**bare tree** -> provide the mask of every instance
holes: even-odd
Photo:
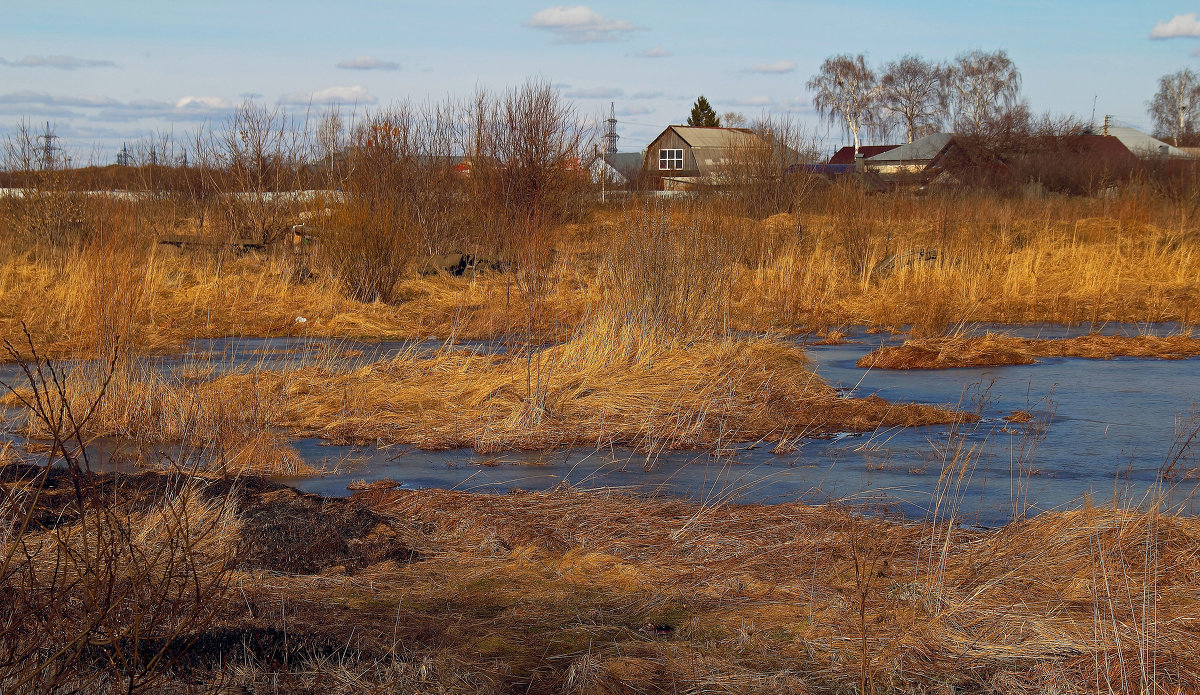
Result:
[[[814,91],[813,105],[821,116],[831,122],[845,121],[845,127],[852,134],[856,155],[860,147],[860,130],[878,120],[875,115],[879,90],[877,76],[866,63],[863,55],[852,56],[845,54],[826,59],[817,74],[812,77],[807,84],[808,88]]]
[[[1179,146],[1182,140],[1195,134],[1200,116],[1200,77],[1190,69],[1186,68],[1173,73],[1160,77],[1158,91],[1148,103],[1148,112],[1154,122],[1155,131],[1158,136],[1171,138],[1175,146]]]
[[[247,101],[232,113],[221,132],[198,143],[200,160],[218,167],[230,190],[219,199],[227,230],[231,235],[269,245],[282,238],[293,215],[290,192],[299,187],[299,165],[307,148],[306,133],[282,111],[261,106]]]
[[[1003,49],[991,53],[975,50],[957,55],[948,75],[948,91],[955,110],[955,127],[960,133],[977,134],[984,130],[988,122],[997,118],[1020,102],[1021,77],[1019,71]]]
[[[887,63],[880,81],[880,106],[883,111],[903,124],[908,142],[940,128],[947,114],[948,107],[945,90],[947,68],[914,55],[905,55],[900,60]]]
[[[728,111],[720,116],[720,121],[726,128],[737,128],[746,127],[748,120],[744,114],[736,111]]]
[[[331,188],[338,188],[344,173],[339,165],[346,145],[346,125],[338,106],[333,106],[321,115],[316,134],[316,162],[325,186]]]

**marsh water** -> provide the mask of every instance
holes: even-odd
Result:
[[[842,344],[805,346],[818,374],[849,396],[879,395],[893,401],[952,405],[979,413],[980,422],[958,427],[897,428],[796,441],[794,451],[773,454],[774,443],[747,444],[721,455],[681,450],[652,457],[626,449],[575,449],[483,455],[470,450],[428,452],[402,447],[343,447],[310,438],[293,442],[307,462],[330,471],[326,475],[286,481],[301,490],[330,495],[349,494],[348,485],[390,478],[406,488],[437,487],[476,491],[543,490],[557,487],[626,489],[635,493],[681,496],[708,503],[840,502],[922,519],[934,513],[971,525],[997,525],[1018,516],[1078,505],[1087,495],[1099,503],[1114,499],[1137,504],[1149,495],[1165,495],[1168,503],[1190,514],[1200,510],[1194,490],[1200,483],[1200,458],[1191,447],[1180,447],[1200,391],[1200,359],[1172,360],[1050,358],[1033,365],[972,369],[893,371],[858,369],[855,360],[884,343],[895,343],[902,338],[856,330]],[[436,349],[441,342],[366,343],[285,338],[194,341],[185,355],[154,358],[147,364],[162,371],[203,370],[206,377],[233,370],[293,368],[312,360],[349,367],[404,352]],[[1011,335],[1054,338],[1089,332],[1092,327],[988,326]],[[97,467],[129,467],[128,456],[113,456],[119,442],[99,442],[92,455]],[[1109,325],[1097,329],[1110,334],[1179,333],[1178,325]],[[499,353],[502,344],[464,343],[457,348]],[[12,384],[20,375],[14,365],[0,365],[0,378]],[[1004,420],[1015,411],[1029,412],[1033,420],[1023,424]]]

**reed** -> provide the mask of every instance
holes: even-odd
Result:
[[[858,360],[857,366],[881,369],[934,369],[1032,364],[1040,357],[1070,357],[1090,359],[1111,359],[1115,357],[1135,357],[1147,359],[1183,359],[1200,355],[1200,340],[1189,335],[1171,335],[1167,336],[1141,335],[1130,336],[1091,334],[1059,339],[1039,339],[1021,338],[988,332],[982,335],[955,335],[906,341],[903,345],[881,347]]]

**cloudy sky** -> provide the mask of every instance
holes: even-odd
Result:
[[[599,115],[615,102],[622,150],[639,150],[667,124],[683,122],[696,95],[704,93],[719,112],[735,110],[750,116],[787,112],[817,128],[805,83],[827,55],[863,52],[876,64],[910,53],[943,60],[969,49],[1006,49],[1023,74],[1024,92],[1034,110],[1091,117],[1094,97],[1099,119],[1106,113],[1131,126],[1149,128],[1145,107],[1159,76],[1188,66],[1200,71],[1200,7],[1174,2],[947,1],[805,2],[788,0],[591,2],[581,5],[505,0],[285,2],[208,0],[193,3],[8,1],[0,27],[0,135],[21,121],[52,122],[71,150],[110,159],[121,144],[168,132],[179,141],[203,123],[219,126],[231,107],[247,99],[301,113],[330,103],[361,112],[401,101],[467,95],[478,87],[502,89],[536,76],[551,81],[585,118]],[[842,139],[840,129],[820,126],[829,146]]]

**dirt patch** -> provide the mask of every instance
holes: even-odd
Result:
[[[352,499],[323,497],[303,493],[266,479],[252,476],[204,481],[199,490],[205,499],[229,498],[242,524],[235,568],[301,574],[332,572],[350,575],[369,565],[390,560],[403,563],[419,560],[423,555],[401,539],[403,529]],[[77,522],[79,498],[86,504],[116,499],[129,514],[148,509],[176,489],[184,476],[166,473],[98,474],[77,479],[64,469],[50,470],[31,517],[35,528],[46,529]],[[42,468],[26,464],[11,464],[0,468],[0,484],[6,492],[31,489]],[[22,504],[3,506],[11,519],[26,509]]]
[[[369,565],[389,560],[405,563],[420,559],[420,553],[404,545],[391,525],[381,517],[352,499],[328,498],[298,492],[290,487],[249,496],[241,499],[239,514],[243,522],[242,549],[239,554],[238,567],[244,569],[259,569],[296,574],[313,574],[340,569],[350,575]]]

